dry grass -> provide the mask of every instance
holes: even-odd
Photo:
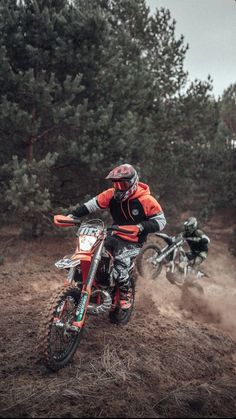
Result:
[[[180,305],[180,292],[173,292],[170,284],[160,278],[160,282],[155,284],[139,280],[137,290],[136,307],[130,323],[124,327],[118,327],[111,325],[108,319],[90,318],[87,324],[87,333],[81,343],[71,365],[56,373],[50,373],[38,362],[36,344],[40,314],[62,280],[54,268],[53,262],[63,254],[65,243],[61,240],[31,243],[16,241],[13,248],[6,248],[4,265],[0,266],[2,299],[6,303],[1,305],[0,340],[2,351],[0,356],[1,364],[0,377],[1,417],[63,418],[110,417],[114,418],[125,417],[141,418],[178,417],[203,418],[214,417],[235,417],[236,407],[236,342],[222,330],[222,324],[213,325],[207,311],[202,310],[198,302],[193,300],[188,310],[192,317],[186,319]],[[223,254],[217,251],[213,258]]]
[[[224,413],[221,413],[219,417],[231,417],[232,413],[231,408],[226,408],[233,404],[236,409],[236,378],[222,377],[211,382],[206,382],[200,383],[194,380],[183,384],[183,385],[175,388],[155,403],[152,409],[155,409],[159,406],[162,413],[166,415],[171,412],[172,417],[193,417],[193,412],[195,412],[194,417],[217,417],[214,413],[222,409],[222,404],[224,407]]]
[[[45,405],[51,406],[51,411],[47,417],[65,417],[62,413],[64,410],[63,406],[58,409],[58,402],[67,404],[68,400],[71,404],[70,411],[74,417],[90,416],[93,411],[93,417],[117,417],[117,412],[123,413],[124,409],[129,413],[124,413],[124,417],[149,417],[150,407],[148,402],[144,403],[142,399],[142,391],[140,391],[142,384],[142,380],[139,374],[135,373],[132,369],[136,361],[133,355],[123,350],[122,357],[112,345],[106,344],[103,351],[99,357],[92,358],[83,371],[82,364],[72,365],[59,373],[56,377],[53,377],[45,371],[41,377],[33,384],[23,377],[13,383],[12,390],[6,396],[2,398],[2,404],[4,407],[1,411],[2,417],[6,417],[10,416],[15,417],[22,414],[33,417],[36,410],[38,415]],[[127,408],[125,400],[130,400],[130,406]],[[66,378],[62,375],[66,371]],[[151,417],[158,417],[156,414]],[[62,416],[58,416],[61,412]]]

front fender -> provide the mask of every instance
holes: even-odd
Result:
[[[80,260],[71,260],[70,258],[66,257],[65,258],[58,260],[55,264],[55,266],[59,269],[69,269],[75,267],[80,264]]]
[[[70,268],[78,266],[82,261],[91,262],[91,254],[81,252],[77,252],[71,256],[66,256],[55,263],[55,266],[59,269],[70,269]]]

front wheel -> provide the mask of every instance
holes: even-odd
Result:
[[[154,244],[151,244],[144,246],[141,250],[136,259],[136,264],[139,275],[143,277],[149,277],[152,279],[156,279],[159,274],[161,273],[162,267],[162,262],[157,262],[157,258],[161,253],[161,251],[160,247]]]
[[[72,325],[76,318],[76,311],[81,295],[81,291],[77,288],[71,286],[66,288],[64,287],[58,294],[52,303],[49,311],[46,313],[42,322],[40,335],[41,359],[47,368],[53,371],[59,370],[69,363],[73,356],[80,342],[81,338],[82,329],[76,330]]]

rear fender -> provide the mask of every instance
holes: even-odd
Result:
[[[162,238],[168,245],[171,245],[173,242],[173,238],[169,236],[168,235],[163,233],[157,233],[159,232],[155,233],[155,236]]]

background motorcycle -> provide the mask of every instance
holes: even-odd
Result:
[[[136,260],[137,272],[144,277],[148,276],[152,279],[156,279],[160,274],[164,265],[166,268],[166,277],[171,283],[176,285],[180,288],[194,288],[201,294],[204,292],[202,286],[197,281],[198,277],[207,276],[200,270],[196,271],[189,265],[189,261],[184,248],[185,240],[181,232],[178,236],[169,236],[163,233],[155,233],[155,236],[164,240],[166,244],[163,248],[153,243],[145,245],[141,250]]]
[[[99,315],[107,312],[111,323],[126,324],[130,319],[134,307],[135,291],[135,283],[133,273],[134,264],[130,267],[131,287],[133,292],[131,306],[128,310],[121,310],[119,306],[120,293],[112,275],[114,257],[104,247],[105,240],[108,234],[115,234],[130,241],[137,242],[138,227],[134,226],[114,227],[105,228],[102,220],[92,220],[82,223],[80,219],[72,218],[56,214],[54,218],[54,224],[59,227],[80,226],[77,232],[77,245],[74,255],[67,256],[55,263],[56,267],[67,271],[67,277],[64,285],[53,300],[48,311],[44,315],[42,322],[40,336],[41,359],[49,369],[55,371],[65,366],[72,358],[81,340],[87,314]]]

